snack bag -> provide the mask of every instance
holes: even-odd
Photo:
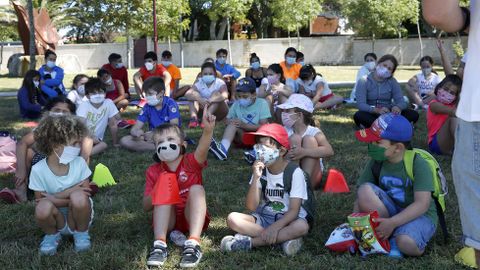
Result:
[[[356,242],[352,231],[348,223],[343,223],[335,228],[335,229],[331,234],[328,240],[325,244],[325,247],[332,251],[337,252],[349,252],[353,254],[357,252],[358,246]]]
[[[378,223],[374,222],[374,219],[379,217],[378,213],[375,211],[370,213],[353,213],[348,216],[348,222],[350,226],[354,236],[358,244],[362,256],[379,253],[384,254],[388,254],[390,251],[390,245],[388,240],[382,240],[376,235],[375,229],[378,225]]]

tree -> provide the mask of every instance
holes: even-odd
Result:
[[[252,23],[257,33],[257,37],[262,38],[268,38],[268,29],[272,24],[272,11],[270,5],[271,5],[270,0],[254,0],[252,4],[251,8],[248,13],[247,17]]]
[[[402,23],[408,21],[416,25],[419,14],[418,0],[345,0],[345,3],[342,5],[343,9],[343,13],[348,20],[347,27],[353,29],[357,35],[361,36],[382,37],[392,37],[392,36],[405,34],[406,30]]]
[[[253,0],[211,0],[204,3],[202,7],[210,19],[211,20],[210,29],[210,39],[223,39],[224,37],[227,24],[227,17],[232,21],[241,21],[245,19],[246,15],[252,4]],[[222,20],[221,21],[217,35],[215,33],[216,29],[218,20]]]

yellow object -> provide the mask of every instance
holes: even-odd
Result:
[[[96,165],[95,170],[93,176],[93,182],[96,183],[98,187],[103,187],[109,185],[116,185],[116,183],[112,175],[107,167],[101,163],[100,163]]]
[[[455,256],[455,261],[465,266],[469,266],[467,267],[478,269],[478,267],[476,263],[475,252],[473,248],[469,247],[463,247]]]

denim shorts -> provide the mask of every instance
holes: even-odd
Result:
[[[395,237],[399,235],[406,235],[413,239],[416,243],[417,247],[422,251],[424,250],[428,242],[433,236],[436,230],[436,226],[428,216],[423,215],[415,219],[396,228],[392,233],[392,237]],[[366,183],[371,186],[373,190],[386,207],[389,213],[390,217],[395,215],[404,210],[394,203],[390,196],[383,190],[379,187],[370,183]]]
[[[68,217],[69,207],[61,207],[57,209],[63,214],[65,222],[65,224],[64,228],[61,229],[60,232],[63,235],[73,235],[74,232],[75,231],[68,227]],[[90,198],[89,198],[91,210],[90,221],[89,220],[88,229],[91,226],[93,221],[94,215],[93,200]]]
[[[271,211],[269,207],[267,207],[263,204],[258,206],[255,212],[251,213],[251,214],[255,219],[257,224],[263,227],[264,228],[266,228],[274,223],[280,219],[284,217],[284,213],[279,213]],[[308,223],[306,219],[304,218],[298,217],[298,219],[301,219]]]
[[[466,122],[458,117],[455,138],[455,147],[452,162],[452,173],[458,201],[464,241],[466,245],[480,251],[480,211],[478,207],[480,204],[480,122]]]

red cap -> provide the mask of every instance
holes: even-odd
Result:
[[[253,145],[256,143],[255,138],[257,136],[261,136],[270,137],[274,139],[283,146],[289,149],[290,147],[287,131],[283,126],[278,124],[273,123],[271,124],[265,124],[259,127],[259,129],[255,132],[251,132],[243,134],[243,143],[247,145]]]

